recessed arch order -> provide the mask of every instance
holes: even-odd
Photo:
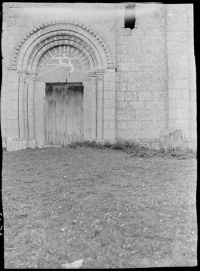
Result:
[[[98,34],[86,26],[82,24],[70,21],[54,21],[54,22],[43,24],[34,28],[25,35],[15,48],[13,56],[11,60],[11,68],[15,69],[19,72],[31,73],[35,73],[37,68],[38,63],[42,56],[49,50],[54,47],[62,45],[68,46],[66,45],[72,46],[80,50],[87,58],[90,64],[91,69],[94,70],[102,69],[113,68],[113,64],[112,60],[111,55],[104,41],[100,38]]]

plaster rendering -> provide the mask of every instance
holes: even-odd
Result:
[[[49,109],[46,105],[46,91],[47,83],[83,83],[83,98],[79,99],[82,116],[80,125],[83,132],[83,140],[107,141],[114,142],[119,139],[147,139],[159,138],[163,131],[180,129],[186,139],[195,145],[196,139],[196,78],[193,36],[193,6],[189,4],[174,5],[152,4],[135,4],[135,24],[133,29],[124,27],[124,14],[125,4],[120,4],[42,3],[4,3],[3,10],[3,31],[2,38],[3,72],[1,95],[1,124],[3,145],[8,151],[47,146],[46,115]],[[65,130],[66,138],[68,132]]]

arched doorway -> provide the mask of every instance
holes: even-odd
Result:
[[[12,58],[11,65],[11,69],[16,71],[18,75],[18,136],[21,143],[19,148],[34,147],[42,147],[45,145],[46,129],[45,106],[46,96],[45,91],[46,83],[71,82],[82,82],[84,91],[83,94],[83,121],[82,125],[83,129],[83,139],[96,140],[100,141],[109,137],[114,139],[115,133],[112,123],[112,130],[109,131],[109,127],[105,131],[104,115],[104,100],[106,96],[104,92],[105,75],[115,72],[109,51],[104,41],[98,35],[98,34],[82,24],[78,23],[62,21],[53,22],[44,24],[35,28],[27,34],[17,46]],[[108,108],[110,114],[113,110],[112,119],[107,118],[106,122],[114,122],[114,115],[115,108]],[[104,130],[109,136],[104,135]]]

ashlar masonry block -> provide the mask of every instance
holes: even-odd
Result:
[[[146,108],[144,109],[154,109],[156,107],[155,102],[151,101],[147,101],[145,103],[143,102],[140,104],[144,105],[142,106]]]
[[[143,110],[145,107],[146,103],[145,103],[141,101],[135,101],[133,102],[129,102],[129,104],[131,107],[135,109],[139,109]]]
[[[152,119],[156,120],[157,121],[166,120],[166,109],[161,110],[161,108],[158,112],[158,110],[154,110],[150,111],[152,112]]]
[[[190,99],[189,98],[189,91],[186,87],[185,90],[183,87],[182,92],[182,98],[186,100]]]
[[[184,109],[188,109],[189,107],[189,101],[187,100],[180,100],[182,99],[178,100],[178,107],[176,108]]]
[[[127,123],[127,127],[128,129],[132,129],[136,130],[141,129],[141,121],[128,121]]]
[[[191,111],[190,113],[191,119],[196,121],[197,119],[197,115],[195,111]]]
[[[181,109],[172,109],[174,110],[170,110],[169,113],[169,119],[173,119],[171,120],[176,119],[182,119]]]
[[[120,139],[126,139],[126,129],[118,129],[117,132],[117,138]]]
[[[117,92],[117,100],[122,101],[124,100],[124,92]]]
[[[196,92],[192,91],[190,93],[191,97],[191,101],[196,101]]]
[[[128,83],[128,91],[134,91],[135,89],[134,90],[135,84],[133,83]]]
[[[172,125],[169,127],[173,126],[172,127],[177,129],[178,128],[182,128],[180,129],[184,128],[189,130],[189,121],[187,120],[182,120],[176,119],[178,120],[170,120],[170,122],[168,122]]]
[[[128,101],[137,101],[138,99],[138,93],[136,92],[126,92],[125,95],[125,100]]]
[[[34,139],[28,139],[27,142],[27,148],[34,149],[36,146],[36,140]]]
[[[119,121],[122,120],[126,120],[126,121],[130,120],[134,120],[136,117],[136,110],[131,109],[133,110],[131,110],[126,108],[127,109],[122,110],[118,110],[117,114],[117,118]]]
[[[123,121],[118,121],[117,124],[118,129],[126,129],[127,127],[127,122]]]
[[[12,110],[16,110],[17,112],[18,108],[18,100],[12,99],[11,102],[11,108]]]
[[[152,112],[151,110],[143,109],[141,110],[137,109],[136,112],[136,120],[151,120],[152,118]]]
[[[128,89],[128,83],[127,82],[123,82],[121,87],[120,90],[123,91],[127,91]]]
[[[116,78],[116,74],[114,73],[110,73],[110,78],[111,82],[115,82]]]
[[[115,91],[110,91],[112,90],[108,91],[104,91],[104,99],[108,99],[109,101],[111,99],[115,99]]]
[[[109,120],[104,120],[104,124],[103,122],[104,128],[105,130],[109,129]]]
[[[153,121],[151,120],[142,120],[141,123],[141,129],[151,129],[153,126]]]
[[[104,108],[109,108],[110,106],[110,99],[108,100],[104,100]]]
[[[157,108],[157,112],[159,112],[160,110],[165,110],[167,108],[166,101],[163,102],[163,101],[161,101],[155,105],[154,104],[155,108]],[[159,110],[159,111],[158,110]]]
[[[129,102],[121,101],[117,101],[116,108],[119,109],[125,109],[127,107],[128,103]]]
[[[19,136],[18,131],[18,120],[16,119],[8,119],[7,117],[7,136],[10,138],[17,138]]]
[[[175,82],[174,87],[177,88],[183,89],[184,88],[188,88],[188,80],[175,80]]]
[[[111,73],[107,72],[104,74],[104,81],[108,82],[111,81]]]
[[[12,138],[8,138],[7,141],[7,151],[15,151],[22,150],[27,148],[27,143],[26,139]]]
[[[17,120],[18,118],[18,111],[16,110],[9,110],[11,111],[7,111],[7,119],[13,120]]]
[[[104,119],[107,120],[115,120],[115,109],[113,108],[104,108]]]
[[[10,98],[9,100],[9,96],[8,98],[7,96],[6,103],[4,103],[4,107],[5,106],[7,107],[3,109],[6,109],[7,112],[12,110],[12,102]]]
[[[181,109],[182,118],[184,121],[184,119],[188,120],[189,118],[189,109]]]
[[[106,130],[104,132],[104,138],[105,140],[109,140],[109,142],[115,142],[115,131],[113,128],[112,130],[110,129]]]
[[[183,93],[182,89],[169,89],[169,99],[177,99],[178,100],[183,98]]]
[[[105,81],[104,84],[104,89],[105,91],[109,91],[109,81]]]
[[[166,120],[155,120],[157,121],[153,121],[153,127],[156,127],[157,130],[159,127],[160,130],[164,130],[166,126]]]
[[[111,108],[115,108],[116,103],[115,99],[110,99],[109,102],[109,107]]]
[[[138,100],[141,101],[145,101],[146,99],[146,97],[145,92],[138,92]]]
[[[18,80],[18,76],[16,72],[17,71],[9,71],[8,76],[8,82],[11,83],[16,83]],[[15,87],[16,89],[16,86]]]
[[[114,130],[115,128],[115,120],[111,121],[109,121],[109,129]]]

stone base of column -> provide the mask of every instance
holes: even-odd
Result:
[[[32,139],[28,139],[27,142],[27,148],[32,148],[33,150],[36,146],[36,141],[33,137]]]
[[[27,139],[25,138],[8,138],[7,141],[7,151],[15,151],[27,149]]]

